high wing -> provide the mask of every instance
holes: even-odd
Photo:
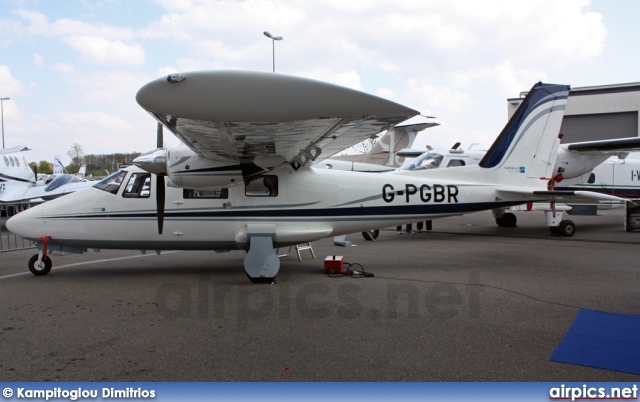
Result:
[[[136,98],[139,104],[180,139],[201,158],[221,163],[252,167],[246,171],[271,170],[289,163],[296,169],[312,161],[320,161],[418,114],[415,110],[378,97],[335,85],[304,78],[272,73],[237,71],[208,71],[174,74],[151,82],[140,89]]]
[[[640,137],[632,137],[628,138],[592,141],[563,144],[560,146],[569,151],[582,153],[585,154],[608,154],[612,155],[619,154],[622,152],[627,152],[640,151]]]

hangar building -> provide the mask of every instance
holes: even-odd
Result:
[[[631,137],[640,137],[639,117],[640,113],[640,83],[628,83],[598,86],[580,87],[571,89],[567,102],[565,113],[560,131],[563,135],[562,143],[568,143]],[[521,92],[519,98],[508,99],[508,117],[510,118],[522,101],[528,92]]]

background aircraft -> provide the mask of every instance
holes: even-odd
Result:
[[[372,148],[369,152],[362,154],[333,156],[318,163],[315,167],[321,167],[341,170],[365,172],[372,172],[389,171],[401,166],[405,162],[406,156],[398,152],[403,149],[410,148],[419,133],[428,128],[434,127],[439,125],[439,123],[431,122],[429,123],[424,123],[396,126],[388,130],[373,144]],[[412,158],[419,155],[411,155]]]
[[[19,146],[9,149],[0,150],[0,204],[14,204],[32,200],[40,201],[53,199],[72,192],[85,188],[90,187],[93,183],[82,182],[82,179],[74,175],[66,174],[58,175],[53,179],[44,185],[36,181],[37,174],[33,172],[26,159],[23,153],[30,150],[25,146]]]
[[[640,137],[632,137],[619,139],[560,144],[554,170],[559,173],[557,189],[565,191],[578,190],[589,190],[625,198],[640,198],[640,187],[638,183],[638,173],[640,173],[640,161],[631,159],[625,160],[630,152],[640,151]],[[552,233],[567,237],[572,236],[575,232],[575,223],[569,220],[563,221],[563,212],[571,211],[576,214],[597,213],[597,208],[610,208],[623,206],[625,200],[563,205],[540,202],[523,206],[514,206],[507,209],[501,208],[492,211],[498,225],[504,227],[517,227],[517,217],[512,211],[538,211],[545,212],[548,225]],[[459,142],[450,149],[435,149],[431,148],[427,151],[409,148],[398,151],[396,155],[407,158],[404,164],[398,169],[407,170],[433,169],[466,166],[478,164],[485,154],[484,150],[466,150],[459,147]],[[375,240],[379,233],[378,229],[361,233],[366,240]],[[361,171],[376,171],[375,168],[362,164],[356,166]],[[379,165],[380,170],[392,168]],[[609,158],[614,155],[618,157],[617,161]]]
[[[625,198],[637,198],[640,192],[637,184],[638,178],[636,173],[640,167],[640,161],[624,160],[630,152],[640,151],[640,137],[633,137],[619,139],[560,144],[554,170],[559,174],[555,187],[558,191],[589,190]],[[462,166],[475,163],[483,156],[485,151],[477,151],[465,152],[459,149],[429,151],[412,160],[407,161],[400,169],[427,169]],[[562,212],[571,210],[574,206],[557,205],[539,202],[535,204],[528,204],[525,209],[517,206],[510,209],[544,211],[547,215],[547,221],[552,233],[571,237],[575,231],[575,223],[566,220],[564,227],[557,224],[562,221]],[[493,210],[497,225],[507,227],[515,227],[517,223],[516,215],[504,209]],[[595,213],[598,207],[605,208],[624,205],[625,200],[586,203],[579,206],[591,205],[590,211]],[[618,163],[613,159],[605,164],[601,163],[613,155],[618,155]],[[416,151],[406,150],[401,152],[406,155],[415,155]],[[584,213],[585,209],[576,207],[578,213]],[[370,240],[370,235],[364,234],[365,239]],[[621,168],[615,169],[613,167],[619,164]],[[593,185],[598,177],[598,184]]]

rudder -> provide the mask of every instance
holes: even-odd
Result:
[[[559,143],[558,136],[570,87],[566,85],[561,85],[537,83],[532,88],[482,160],[478,165],[483,168],[493,170],[497,175],[496,179],[506,184],[521,185],[526,179],[539,181],[552,176]]]

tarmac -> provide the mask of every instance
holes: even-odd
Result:
[[[624,231],[624,210],[613,210],[594,217],[567,217],[577,222],[576,236],[569,238],[551,237],[542,213],[518,213],[518,228],[497,228],[489,211],[434,221],[434,232],[398,236],[393,228],[382,229],[377,241],[367,241],[359,234],[348,235],[352,247],[337,247],[330,238],[313,243],[316,259],[305,249],[300,262],[294,254],[282,258],[276,285],[252,284],[244,274],[242,250],[225,253],[176,251],[160,254],[110,250],[74,255],[51,254],[54,268],[50,274],[39,278],[28,273],[27,262],[35,250],[0,253],[0,381],[119,381],[136,382],[159,381],[535,381],[640,381],[638,375],[548,361],[581,308],[640,315],[640,231]],[[375,277],[326,276],[323,271],[324,258],[338,254],[355,269],[373,273]]]

